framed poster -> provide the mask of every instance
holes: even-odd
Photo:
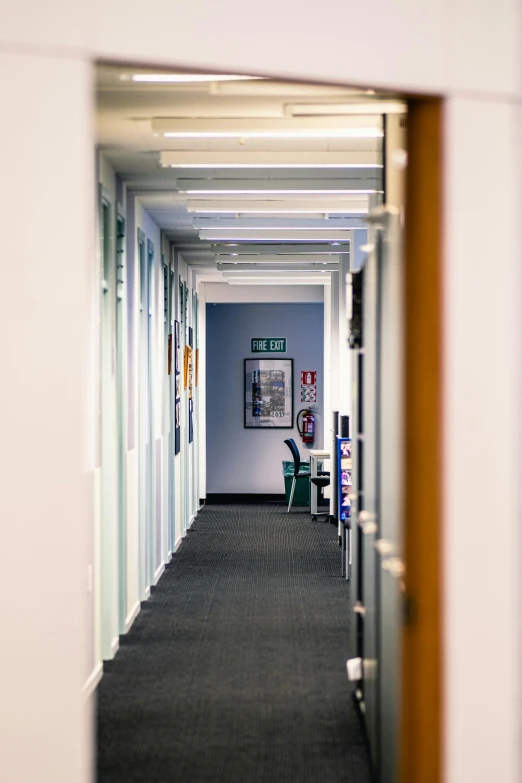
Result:
[[[174,331],[175,339],[175,370],[177,376],[181,371],[181,365],[180,354],[181,350],[180,343],[180,325],[179,321],[175,321],[175,333]]]
[[[293,359],[283,358],[276,359],[244,359],[244,428],[293,428]]]
[[[175,418],[174,422],[175,440],[175,454],[179,454],[181,445],[180,430],[181,379],[181,357],[180,334],[180,323],[176,320],[174,323],[174,358],[175,380]]]

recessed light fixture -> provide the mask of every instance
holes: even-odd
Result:
[[[326,213],[330,214],[347,215],[363,215],[367,214],[368,209],[357,209],[345,208],[329,209],[322,211],[316,207],[308,209],[304,208],[288,209],[268,208],[270,209],[254,209],[250,210],[241,208],[241,210],[224,208],[216,209],[187,209],[188,212],[208,214],[237,214],[241,215],[246,214],[283,214],[287,215],[292,214],[301,214],[321,216]]]
[[[333,230],[338,231],[350,231],[354,229],[350,226],[327,225],[320,226],[280,226],[276,225],[268,226],[237,226],[231,225],[223,226],[215,225],[207,227],[199,227],[199,231],[211,231],[215,232],[228,231],[228,232],[235,231],[243,232],[288,231],[301,232]]]
[[[264,237],[252,238],[245,237],[245,241],[250,243],[261,242],[277,242],[282,244],[286,242],[299,242],[326,243],[340,245],[340,242],[332,243],[330,238],[324,238],[318,239],[314,237],[305,237],[297,235],[287,239],[283,239],[277,236],[269,236]],[[216,235],[209,235],[201,236],[199,237],[205,241],[218,242],[222,242],[232,238],[231,237]],[[242,237],[232,237],[239,240],[244,241]],[[348,245],[349,243],[349,239],[343,241]]]
[[[180,73],[176,74],[154,73],[137,73],[130,76],[124,75],[119,78],[124,81],[128,81],[148,83],[187,83],[208,82],[253,80],[262,79],[263,77],[240,75],[208,74],[196,74]]]
[[[224,190],[208,189],[194,189],[180,190],[179,193],[185,193],[189,195],[244,195],[248,194],[265,195],[297,195],[301,194],[306,195],[343,195],[350,194],[367,195],[382,192],[375,189],[308,189],[304,190],[296,189],[275,189],[271,190],[267,189],[258,189],[244,188],[242,189],[228,189]],[[315,211],[318,210],[316,205]]]
[[[382,169],[384,164],[376,164],[372,163],[364,164],[338,163],[251,163],[217,163],[211,162],[205,163],[161,164],[162,167],[168,167],[176,169],[263,169],[336,169]]]

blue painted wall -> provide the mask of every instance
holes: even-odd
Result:
[[[265,429],[253,430],[244,428],[244,359],[255,356],[250,352],[251,337],[287,337],[287,358],[294,358],[294,415],[306,405],[300,402],[300,379],[302,370],[316,370],[318,374],[316,432],[315,446],[323,446],[323,381],[324,319],[322,303],[261,304],[234,304],[208,304],[206,314],[207,344],[207,493],[284,493],[284,483],[281,471],[281,462],[290,458],[290,453],[284,442],[285,438],[294,437],[299,446],[302,458],[306,458],[307,447],[300,441],[297,429]]]

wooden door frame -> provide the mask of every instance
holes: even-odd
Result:
[[[443,765],[442,704],[442,528],[442,270],[443,160],[442,137],[443,104],[441,99],[413,99],[408,102],[408,163],[406,177],[405,268],[405,443],[404,447],[405,485],[404,553],[406,568],[404,580],[405,598],[405,614],[403,628],[401,758],[400,783],[441,783]]]

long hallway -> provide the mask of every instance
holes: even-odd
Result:
[[[367,783],[371,777],[360,724],[349,691],[345,668],[351,618],[348,583],[340,577],[340,553],[335,526],[312,522],[309,515],[297,512],[287,515],[281,506],[205,506],[126,637],[115,660],[105,664],[105,673],[98,690],[98,783],[276,783]]]

